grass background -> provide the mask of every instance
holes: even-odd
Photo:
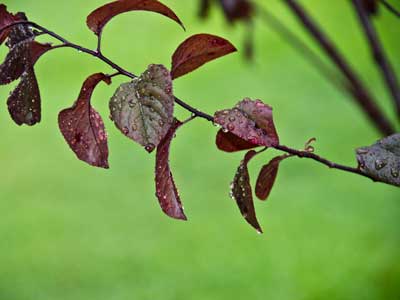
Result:
[[[59,49],[43,56],[36,68],[42,94],[44,120],[36,127],[18,127],[9,118],[5,102],[11,86],[1,88],[0,95],[4,102],[0,110],[1,156],[0,192],[0,300],[35,300],[210,299],[400,299],[400,194],[398,189],[324,167],[311,161],[294,159],[283,164],[275,187],[267,203],[255,202],[265,235],[257,235],[242,219],[237,208],[228,196],[229,183],[243,154],[220,153],[214,145],[216,129],[200,119],[181,129],[173,143],[171,161],[173,170],[189,219],[187,223],[172,220],[162,215],[154,194],[154,157],[120,134],[108,118],[107,103],[115,88],[126,78],[115,79],[112,88],[100,84],[92,102],[103,115],[109,135],[111,170],[95,169],[77,160],[64,141],[57,127],[57,112],[73,103],[85,78],[95,72],[111,72],[108,67],[92,58],[69,49]],[[283,143],[300,148],[309,137],[318,137],[316,148],[319,154],[341,163],[354,165],[354,148],[372,143],[380,137],[352,101],[330,85],[283,40],[257,20],[255,64],[246,64],[240,54],[231,55],[210,64],[175,82],[175,95],[208,112],[230,107],[245,96],[262,99],[274,107],[275,120]],[[170,64],[170,57],[177,45],[190,35],[201,32],[214,33],[228,38],[241,49],[244,31],[240,25],[233,28],[226,25],[219,11],[215,9],[207,23],[196,19],[197,1],[164,0],[183,20],[188,30],[184,32],[170,20],[151,13],[128,13],[114,19],[106,28],[103,42],[105,54],[127,69],[139,74],[150,63]],[[338,43],[378,98],[382,107],[395,119],[392,107],[379,75],[369,59],[369,53],[349,1],[329,1],[309,0],[302,1]],[[77,43],[95,47],[95,37],[85,26],[86,14],[106,2],[101,0],[37,1],[9,0],[4,2],[11,11],[25,11],[30,19]],[[400,21],[383,10],[377,24],[395,68],[400,71]],[[294,30],[307,38],[300,27],[280,1],[270,0],[267,5]],[[254,181],[258,170],[274,153],[268,150],[249,165]],[[182,118],[188,114],[177,107],[178,115]],[[3,58],[7,51],[3,45],[0,53]]]

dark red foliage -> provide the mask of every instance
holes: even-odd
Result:
[[[239,208],[241,213],[248,223],[255,228],[257,232],[262,233],[262,229],[258,222],[255,211],[253,199],[252,194],[252,190],[250,182],[250,178],[247,165],[250,160],[258,153],[252,149],[251,151],[247,152],[243,160],[242,160],[231,185],[231,196],[236,202]]]
[[[216,144],[218,148],[219,149],[226,152],[234,152],[238,151],[251,149],[259,146],[242,139],[236,135],[230,132],[225,132],[221,129],[220,129],[217,134],[216,140]]]
[[[101,34],[104,26],[114,17],[122,13],[133,11],[149,11],[161,14],[173,20],[185,29],[181,21],[172,10],[160,2],[156,0],[120,0],[118,1],[111,2],[100,7],[91,13],[87,18],[87,24],[90,29],[97,35]]]
[[[274,125],[272,113],[272,108],[259,100],[252,100],[247,98],[240,102],[232,109],[228,109],[216,112],[214,118],[214,122],[222,126],[224,132],[231,132],[231,133],[252,144],[262,146],[275,146],[279,144],[279,139]]]
[[[256,184],[255,192],[257,197],[261,200],[266,200],[268,197],[272,189],[276,179],[281,161],[289,157],[286,155],[281,155],[283,156],[278,156],[274,158],[267,164],[262,167],[258,176]]]
[[[3,4],[0,4],[0,29],[5,27],[19,20],[18,19],[18,18],[12,14],[7,11],[7,7]],[[7,29],[0,32],[0,45],[3,43],[8,36],[10,31],[11,31],[11,27]]]
[[[176,130],[183,124],[179,121],[175,119],[167,134],[160,143],[157,148],[156,159],[156,167],[155,171],[156,177],[155,179],[156,183],[156,195],[159,201],[161,207],[165,214],[173,218],[183,220],[187,220],[187,219],[184,213],[179,194],[175,185],[169,164],[169,152],[171,142],[175,135]]]
[[[239,20],[246,20],[250,19],[253,12],[253,7],[249,0],[220,0],[221,5],[223,9],[225,15],[228,21],[233,22]]]
[[[172,58],[172,78],[175,79],[196,69],[208,62],[238,50],[227,40],[217,36],[206,34],[197,34],[190,37],[181,44],[176,50]]]
[[[111,79],[102,73],[96,73],[87,78],[83,85],[78,98],[73,106],[60,112],[58,118],[59,128],[70,147],[79,159],[97,167],[108,168],[108,153],[107,136],[102,118],[91,106],[91,97],[94,90],[98,83],[103,81],[110,85]]]

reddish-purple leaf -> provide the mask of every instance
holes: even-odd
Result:
[[[236,202],[239,208],[241,213],[248,223],[255,228],[257,232],[262,233],[262,230],[259,224],[256,216],[252,194],[252,190],[250,182],[250,178],[247,165],[250,160],[258,153],[252,149],[251,151],[247,152],[244,158],[241,162],[238,168],[232,183],[231,184],[231,196]]]
[[[5,60],[0,66],[0,84],[7,84],[19,78],[25,71],[29,71],[33,66],[41,55],[52,48],[50,44],[43,44],[33,41],[29,40],[27,41],[18,43],[11,49],[7,55]]]
[[[236,135],[230,132],[225,132],[221,129],[220,129],[217,134],[216,140],[216,144],[218,148],[219,149],[226,152],[234,152],[238,151],[251,149],[259,146],[242,139]]]
[[[110,78],[102,73],[96,73],[87,78],[83,85],[78,98],[73,106],[60,112],[58,118],[59,128],[70,147],[75,153],[80,160],[84,161],[93,166],[105,168],[109,168],[108,161],[108,153],[107,136],[102,118],[91,106],[91,97],[94,90],[98,83],[103,81],[110,85]]]
[[[247,0],[220,0],[220,2],[226,17],[228,21],[233,22],[237,20],[246,20],[250,18],[253,12],[253,7],[251,3]]]
[[[5,27],[17,21],[19,20],[12,14],[7,11],[7,7],[3,4],[0,4],[0,29]],[[11,29],[12,28],[9,28],[0,32],[0,46],[8,36]]]
[[[264,165],[260,171],[256,184],[255,192],[257,197],[261,200],[266,200],[268,197],[272,189],[276,179],[281,161],[289,157],[288,155],[281,155],[283,156],[278,156],[272,159],[268,164]]]
[[[8,108],[10,115],[16,124],[20,125],[25,124],[31,126],[41,121],[41,104],[40,93],[33,67],[30,67],[22,74],[20,82],[14,90],[10,95],[7,102]]]
[[[156,159],[156,171],[155,169],[156,177],[155,179],[156,183],[156,195],[159,201],[161,207],[165,214],[173,218],[183,220],[187,220],[187,219],[184,213],[179,194],[175,185],[169,164],[169,151],[171,142],[174,137],[176,131],[182,124],[181,122],[175,119],[167,134],[160,143],[157,148]]]
[[[217,36],[206,34],[198,34],[190,37],[181,44],[176,50],[172,58],[172,71],[171,69],[172,78],[175,79],[196,69],[208,62],[238,50],[227,40]]]
[[[216,112],[214,116],[214,122],[222,126],[224,132],[229,132],[250,143],[255,145],[271,147],[279,144],[279,139],[274,125],[272,113],[272,108],[259,100],[253,100],[246,98],[240,102],[232,109],[228,109]]]
[[[119,0],[104,5],[93,11],[87,18],[87,25],[96,35],[100,35],[102,31],[104,26],[114,17],[120,14],[131,11],[149,11],[161,14],[173,20],[179,24],[183,29],[185,29],[182,22],[172,10],[160,2],[156,0]]]
[[[112,119],[119,130],[126,136],[145,147],[146,151],[151,152],[154,150],[167,133],[173,121],[174,102],[174,98],[172,90],[172,80],[169,71],[162,65],[156,65],[152,64],[148,68],[140,77],[134,79],[130,82],[121,84],[111,99],[109,105]]]

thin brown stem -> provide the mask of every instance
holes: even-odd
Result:
[[[398,81],[395,73],[388,59],[385,54],[377,33],[363,4],[361,0],[352,0],[353,4],[362,25],[363,30],[367,38],[371,51],[372,56],[380,70],[388,88],[392,96],[394,104],[396,108],[398,116],[400,116],[400,89]]]
[[[385,0],[380,0],[380,4],[381,2],[383,6],[384,6],[392,13],[396,16],[400,18],[400,11],[399,11],[393,6]]]
[[[392,124],[378,106],[376,102],[370,93],[342,55],[333,43],[323,31],[319,27],[316,23],[296,0],[284,0],[284,3],[291,9],[294,14],[303,25],[309,33],[348,80],[350,90],[354,96],[354,98],[359,106],[369,118],[370,120],[380,132],[386,136],[396,132]]]

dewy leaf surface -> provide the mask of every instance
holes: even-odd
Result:
[[[139,77],[130,82],[122,84],[117,90],[111,99],[109,104],[112,118],[117,127],[123,134],[142,145],[148,152],[152,152],[157,146],[167,133],[173,121],[174,99],[172,91],[172,80],[169,72],[163,65],[150,65],[146,71]]]
[[[158,1],[154,0],[121,0],[117,1],[111,2],[93,11],[87,18],[87,25],[96,35],[100,35],[102,31],[104,26],[114,17],[122,13],[133,11],[148,11],[158,13],[167,17],[175,21],[184,29],[183,24],[173,11],[165,5]]]
[[[226,152],[234,152],[238,151],[251,149],[254,148],[259,146],[254,144],[253,144],[242,139],[236,135],[232,133],[228,132],[224,132],[221,128],[217,134],[216,140],[216,144],[218,148],[219,149]]]
[[[110,78],[102,73],[96,73],[87,78],[83,85],[78,98],[73,106],[60,112],[58,118],[59,127],[65,139],[78,158],[93,166],[105,168],[109,168],[108,161],[108,151],[107,136],[102,118],[91,106],[91,97],[94,90],[98,83],[103,81],[110,85]]]
[[[357,160],[361,171],[383,182],[400,187],[400,133],[398,133],[382,139],[371,146],[358,148],[357,151]]]
[[[241,213],[248,223],[258,231],[256,232],[262,233],[262,230],[259,224],[256,216],[252,194],[252,189],[250,183],[250,178],[247,165],[250,160],[258,153],[252,149],[251,151],[247,152],[244,158],[241,162],[238,168],[232,183],[231,186],[231,196],[236,202],[239,208]]]
[[[238,50],[227,40],[217,36],[206,34],[198,34],[190,37],[179,46],[173,55],[172,60],[172,78],[175,79],[188,73],[200,67],[208,62]]]
[[[281,155],[283,156],[278,156],[274,158],[267,164],[262,167],[258,176],[256,184],[255,192],[257,197],[261,200],[266,200],[268,197],[272,189],[276,179],[281,161],[289,157],[286,155]]]
[[[279,140],[273,120],[272,112],[272,108],[259,100],[253,100],[246,98],[240,102],[232,109],[228,109],[216,112],[214,116],[214,122],[222,126],[224,132],[229,132],[254,145],[271,147],[279,144]]]
[[[156,195],[159,201],[161,207],[165,214],[176,219],[187,220],[187,219],[184,213],[179,194],[175,185],[169,164],[169,159],[170,145],[176,131],[182,124],[181,122],[175,119],[167,134],[160,143],[157,148],[156,159],[156,171],[155,169],[156,177],[155,179],[156,183]]]
[[[7,11],[7,7],[3,4],[0,4],[0,28],[3,28],[17,21],[17,18],[12,14]],[[0,32],[0,46],[8,36],[11,29],[9,28]]]

